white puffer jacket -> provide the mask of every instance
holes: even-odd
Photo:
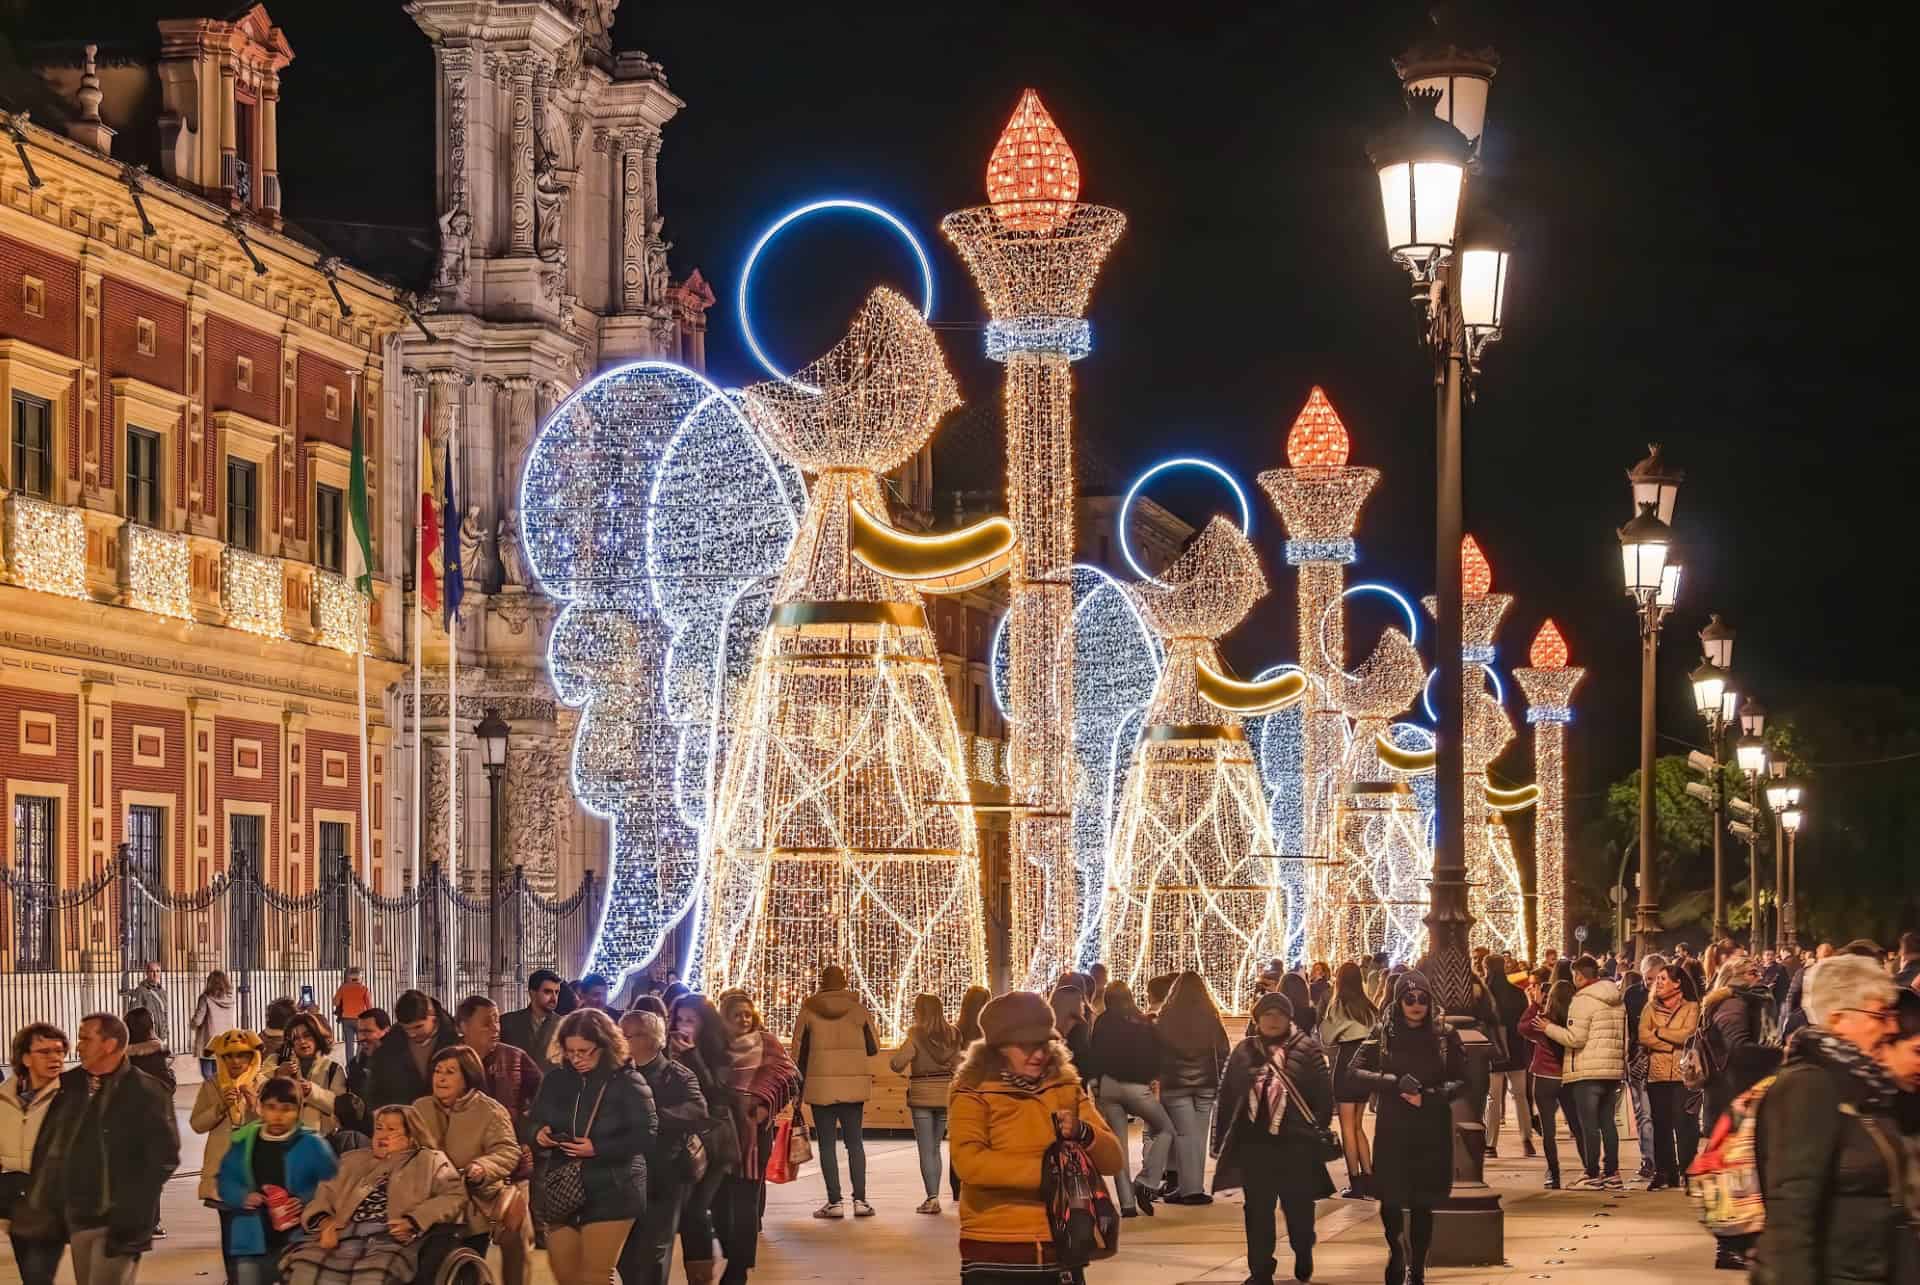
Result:
[[[30,1172],[32,1155],[40,1129],[57,1094],[57,1086],[51,1086],[34,1097],[31,1103],[23,1105],[20,1098],[21,1078],[16,1074],[0,1085],[0,1172]]]
[[[1624,1079],[1627,1047],[1626,1014],[1621,991],[1613,981],[1601,979],[1578,991],[1571,1002],[1567,1027],[1546,1023],[1543,1028],[1550,1037],[1568,1049],[1562,1083],[1590,1080],[1619,1080]]]

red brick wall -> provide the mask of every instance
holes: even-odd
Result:
[[[79,357],[79,283],[77,263],[23,242],[0,235],[0,336],[16,337],[69,357]],[[69,399],[67,432],[69,476],[79,476],[79,388],[75,386]],[[43,317],[28,316],[24,310],[24,276],[36,276],[44,285]]]
[[[206,347],[208,411],[234,410],[270,424],[279,425],[280,387],[279,346],[274,336],[246,328],[216,316],[207,317]],[[253,364],[252,391],[238,388],[236,360],[238,356],[247,356]]]
[[[112,843],[116,847],[125,840],[126,809],[121,800],[126,790],[173,794],[174,802],[169,809],[170,833],[168,841],[166,877],[171,888],[181,889],[195,886],[188,869],[187,812],[189,803],[186,776],[189,765],[184,712],[164,708],[118,703],[113,708],[112,749]],[[134,726],[160,728],[164,766],[135,765]]]
[[[351,444],[353,382],[349,378],[346,368],[312,353],[302,352],[298,355],[296,378],[296,428],[297,436],[295,524],[297,538],[308,538],[311,517],[306,499],[310,483],[304,443],[309,440],[324,441],[348,450]],[[330,421],[326,416],[325,390],[330,386],[337,390],[339,419]]]
[[[305,737],[304,763],[306,791],[305,811],[302,816],[309,850],[305,876],[310,881],[316,873],[315,864],[319,850],[317,822],[313,813],[318,809],[351,812],[356,819],[356,832],[365,834],[364,821],[360,816],[360,769],[358,736],[310,730]],[[325,756],[328,752],[347,755],[347,777],[329,784],[324,773]],[[357,840],[350,838],[351,847],[348,853],[350,868],[363,871]]]
[[[111,379],[127,375],[175,392],[185,392],[186,307],[183,301],[167,298],[145,288],[107,277],[102,283],[102,346],[104,371],[101,386],[101,481],[114,479],[118,445],[108,428],[113,422]],[[155,340],[153,356],[141,355],[138,345],[138,320],[141,316],[155,322]]]
[[[271,884],[281,887],[281,835],[284,823],[279,811],[280,749],[279,729],[276,724],[221,717],[215,719],[214,738],[214,793],[212,812],[217,869],[225,869],[231,848],[226,828],[224,802],[231,800],[271,805],[266,826],[266,877]],[[262,745],[258,779],[235,776],[233,743],[236,738],[256,740]]]
[[[36,781],[57,783],[66,786],[66,798],[59,821],[64,832],[61,879],[68,887],[79,881],[81,868],[80,815],[88,806],[79,789],[80,732],[78,698],[73,696],[0,686],[0,778],[14,786]],[[20,753],[20,715],[23,710],[51,713],[56,719],[56,753],[53,757]],[[0,807],[0,860],[13,865],[12,809]]]

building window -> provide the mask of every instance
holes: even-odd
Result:
[[[165,855],[166,809],[160,805],[129,805],[126,821],[126,849],[131,871],[149,889],[158,894],[166,890]],[[162,931],[163,916],[157,905],[146,896],[135,896],[129,908],[128,939],[137,960],[162,959],[165,954]]]
[[[29,275],[24,275],[22,281],[22,310],[28,317],[45,318],[45,293],[44,282],[39,278]]]
[[[340,489],[325,485],[317,485],[315,492],[315,539],[314,554],[316,563],[327,570],[339,572],[342,567],[344,496]]]
[[[254,462],[230,457],[227,464],[227,539],[229,543],[251,551],[257,550],[259,498],[258,489],[258,468]]]
[[[16,971],[44,971],[52,968],[55,961],[54,938],[55,923],[57,804],[55,797],[16,795],[13,807],[13,870],[10,880],[14,913],[14,966]]]
[[[53,471],[52,450],[52,404],[46,400],[16,391],[11,400],[12,488],[42,499],[50,498]]]
[[[235,380],[237,389],[244,391],[253,391],[253,364],[247,356],[237,356]]]
[[[338,421],[340,417],[340,395],[338,387],[327,385],[324,389],[324,413],[327,420]]]
[[[138,317],[136,327],[136,345],[138,353],[145,356],[155,356],[157,348],[157,332],[155,323],[150,318]]]
[[[162,439],[159,434],[136,428],[129,428],[127,436],[127,452],[126,499],[128,520],[142,525],[158,528],[164,526],[161,475]]]

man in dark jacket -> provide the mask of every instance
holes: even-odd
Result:
[[[1509,1092],[1513,1098],[1523,1154],[1530,1157],[1535,1154],[1531,1133],[1531,1102],[1526,1073],[1532,1054],[1532,1044],[1520,1033],[1519,1022],[1526,1009],[1526,997],[1508,978],[1509,961],[1499,953],[1489,953],[1483,982],[1497,1020],[1498,1037],[1494,1042],[1484,1120],[1486,1156],[1497,1157],[1497,1144]]]
[[[347,1064],[348,1089],[365,1101],[369,1088],[372,1059],[392,1027],[391,1017],[385,1010],[372,1006],[362,1012],[354,1021],[357,1037],[355,1050]]]
[[[438,1002],[419,990],[407,990],[397,998],[394,1009],[397,1029],[390,1030],[369,1062],[368,1085],[363,1097],[370,1110],[391,1105],[406,1106],[431,1092],[429,1069],[432,1055],[440,1049],[460,1042],[452,1018]]]
[[[70,1245],[76,1285],[131,1285],[137,1276],[140,1255],[150,1249],[162,1189],[179,1163],[179,1139],[171,1099],[162,1085],[127,1062],[128,1032],[121,1017],[98,1012],[81,1020],[75,1047],[80,1066],[61,1076],[59,1093],[37,1139],[25,1209],[16,1211],[13,1232],[29,1240],[64,1240]]]
[[[528,1006],[503,1014],[500,1020],[500,1037],[502,1041],[524,1051],[543,1069],[551,1064],[550,1049],[559,1025],[557,1010],[564,982],[556,972],[540,968],[531,974],[527,982]]]
[[[692,1070],[664,1056],[665,1024],[657,1014],[635,1010],[623,1016],[622,1029],[627,1034],[632,1062],[652,1092],[658,1130],[647,1155],[648,1205],[635,1224],[623,1250],[619,1266],[622,1285],[668,1285],[674,1240],[687,1197],[698,1180],[686,1151],[689,1138],[707,1127],[709,1107]]]
[[[1712,1128],[1735,1097],[1736,1065],[1747,1061],[1747,1051],[1756,1048],[1778,1048],[1781,1039],[1778,1012],[1771,992],[1758,983],[1757,963],[1750,956],[1739,959],[1728,979],[1730,984],[1710,993],[1703,1002],[1701,1019],[1711,1066],[1705,1093],[1706,1115],[1703,1121],[1703,1136],[1711,1136]]]
[[[1813,1023],[1794,1038],[1783,1067],[1759,1104],[1756,1155],[1767,1217],[1750,1266],[1755,1285],[1885,1285],[1912,1280],[1913,1247],[1901,1198],[1900,1139],[1890,1114],[1898,1089],[1871,1053],[1889,1028],[1895,987],[1875,961],[1840,955],[1816,965],[1806,985],[1806,1006]]]

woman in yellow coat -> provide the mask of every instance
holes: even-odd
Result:
[[[1046,1209],[1041,1197],[1043,1156],[1061,1136],[1080,1141],[1102,1175],[1117,1175],[1124,1162],[1119,1143],[1085,1089],[1054,1026],[1053,1012],[1045,997],[1029,992],[1012,992],[990,1001],[980,1014],[981,1039],[970,1046],[954,1078],[948,1118],[951,1157],[960,1185],[960,1250],[962,1279],[969,1285],[1040,1281],[1033,1269],[1056,1261]],[[1078,1272],[1062,1269],[1064,1279],[1078,1280]]]

